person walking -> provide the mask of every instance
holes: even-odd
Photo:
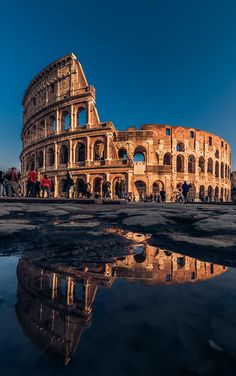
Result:
[[[190,186],[190,184],[189,186],[185,180],[184,183],[182,186],[182,191],[185,205],[188,201],[188,197]]]
[[[19,194],[20,187],[19,180],[20,176],[17,172],[16,168],[14,167],[13,166],[7,175],[8,184],[9,184],[11,192],[9,195],[11,196],[13,195],[17,197],[20,197],[20,192]]]
[[[166,201],[166,193],[164,189],[163,188],[160,192],[161,201],[162,203]]]
[[[36,193],[36,184],[38,177],[38,172],[33,168],[32,167],[28,174],[28,197],[35,197]]]
[[[48,175],[43,175],[45,176],[41,179],[40,183],[42,191],[42,197],[43,199],[46,191],[47,197],[48,198],[50,197],[50,193],[52,185],[51,180],[46,176]]]
[[[0,197],[4,197],[5,195],[5,181],[6,181],[4,172],[2,171],[0,171]]]
[[[66,178],[64,183],[63,192],[65,192],[66,196],[66,198],[69,198],[70,194],[70,190],[71,188],[74,184],[74,182],[69,173],[69,171],[67,171]]]

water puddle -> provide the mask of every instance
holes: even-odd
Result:
[[[0,257],[0,324],[1,328],[0,347],[1,373],[12,375],[73,375],[77,374],[90,375],[216,375],[235,375],[236,369],[236,274],[235,269],[164,249],[148,244],[149,236],[133,233],[125,233],[126,238],[131,240],[129,250],[120,256],[107,259],[97,257],[67,257],[65,262],[59,257],[41,257],[39,253],[11,257]]]

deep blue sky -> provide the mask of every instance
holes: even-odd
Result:
[[[21,148],[20,133],[22,125],[21,116],[21,99],[27,84],[47,64],[69,52],[73,52],[82,64],[89,83],[95,86],[97,94],[97,107],[102,121],[111,120],[120,130],[132,125],[138,126],[143,123],[164,123],[201,128],[218,134],[231,142],[234,166],[236,166],[236,36],[236,0],[121,0],[117,1],[105,0],[74,1],[48,0],[15,0],[1,3],[0,24],[1,57],[0,62],[1,81],[0,102],[0,125],[1,129],[0,150],[0,169],[19,164],[18,157]]]

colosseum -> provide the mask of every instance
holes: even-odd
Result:
[[[63,195],[62,190],[66,172],[69,171],[75,183],[71,195],[76,198],[82,181],[89,184],[93,194],[100,195],[103,182],[110,182],[112,198],[116,198],[115,185],[118,179],[124,179],[127,194],[138,199],[140,194],[149,195],[165,190],[167,202],[175,200],[178,188],[185,180],[191,184],[190,196],[194,202],[204,198],[210,201],[230,200],[230,171],[231,167],[230,146],[224,139],[208,132],[192,128],[162,124],[145,124],[138,129],[131,127],[126,130],[117,130],[111,121],[101,122],[96,106],[96,97],[94,87],[88,84],[81,65],[75,55],[71,53],[55,61],[40,72],[30,83],[25,92],[23,99],[23,127],[22,134],[23,150],[20,156],[22,168],[22,180],[25,193],[28,170],[33,167],[38,169],[40,174],[46,174],[52,179],[54,188],[54,197],[59,197]]]

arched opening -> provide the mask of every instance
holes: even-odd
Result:
[[[36,140],[37,136],[37,130],[36,125],[34,125],[31,130],[31,140],[34,141]]]
[[[177,157],[176,166],[177,172],[184,172],[184,159],[183,155],[178,155]]]
[[[195,201],[196,195],[196,188],[194,184],[192,183],[191,182],[189,190],[188,201],[193,202]]]
[[[38,168],[42,168],[43,166],[43,160],[44,160],[43,156],[43,152],[41,151],[39,151],[37,157],[37,166]]]
[[[47,162],[48,166],[53,166],[55,162],[54,148],[53,150],[53,148],[49,148],[48,150],[47,157]]]
[[[86,125],[87,123],[87,112],[85,108],[82,107],[78,109],[77,114],[77,127],[81,127]]]
[[[153,193],[156,194],[160,193],[161,190],[163,190],[164,186],[162,182],[160,181],[155,181],[153,184]]]
[[[199,189],[199,199],[202,201],[204,201],[205,195],[205,188],[202,184]]]
[[[211,157],[210,159],[209,157],[208,162],[207,172],[213,174],[213,161]]]
[[[163,161],[163,165],[170,166],[172,165],[172,155],[170,153],[166,153],[164,156]]]
[[[223,201],[224,199],[224,190],[225,189],[221,188],[220,195],[221,200]]]
[[[226,163],[225,165],[225,177],[227,180],[228,172],[228,168]]]
[[[225,163],[221,162],[221,177],[223,180],[224,176],[224,164]]]
[[[184,143],[182,142],[178,142],[176,147],[176,151],[180,152],[184,152],[185,147],[184,149]]]
[[[61,128],[62,132],[64,130],[68,130],[70,127],[70,116],[69,112],[65,111],[62,113],[61,122]]]
[[[105,149],[104,144],[102,141],[99,140],[95,142],[94,147],[94,158],[95,162],[97,160],[104,160],[104,153]]]
[[[217,158],[218,160],[219,156],[219,150],[216,150],[215,154],[215,158]]]
[[[86,158],[86,149],[84,144],[82,143],[78,143],[76,147],[76,151],[75,155],[76,159],[76,162],[84,162]]]
[[[219,178],[219,163],[217,160],[215,163],[215,177],[218,178]]]
[[[145,162],[146,156],[146,150],[143,146],[139,146],[135,148],[133,160],[135,162]]]
[[[201,156],[199,159],[199,163],[200,173],[204,173],[205,171],[205,161],[204,157]]]
[[[93,188],[94,193],[95,197],[101,197],[102,195],[102,182],[103,182],[102,178],[98,177],[94,179]]]
[[[56,120],[55,116],[51,115],[48,119],[47,129],[47,133],[48,135],[53,134],[56,130]]]
[[[141,263],[145,262],[146,258],[146,253],[144,249],[143,251],[134,255],[134,259],[136,263]]]
[[[43,120],[38,124],[37,131],[38,138],[43,138],[45,135],[45,124]]]
[[[120,150],[119,148],[118,155],[119,159],[126,160],[127,160],[127,150],[125,148],[121,148]]]
[[[188,173],[195,173],[195,157],[192,155],[191,154],[188,158]]]
[[[29,169],[32,170],[30,169],[35,169],[35,155],[34,154],[30,156],[29,161]]]
[[[212,186],[209,186],[208,189],[208,201],[212,201],[213,197],[213,195],[214,191]]]
[[[219,190],[218,186],[216,186],[215,191],[215,201],[218,201],[219,199]]]
[[[144,194],[145,196],[146,192],[146,184],[142,181],[136,181],[135,184],[135,186],[139,194],[139,195]]]
[[[69,156],[68,147],[66,145],[62,145],[60,149],[60,160],[59,158],[60,164],[67,164],[69,160]]]
[[[60,197],[64,196],[64,192],[65,184],[66,179],[64,178],[62,178],[59,183],[58,192],[59,190],[58,194],[59,192],[59,197]]]
[[[85,196],[87,191],[87,189],[86,184],[82,178],[78,178],[76,182],[76,189],[78,193],[78,196]]]

